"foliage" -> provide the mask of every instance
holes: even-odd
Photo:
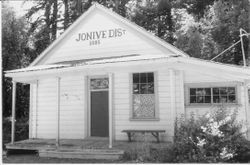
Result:
[[[20,140],[24,140],[28,138],[29,126],[27,118],[24,118],[17,120],[15,126],[16,131],[15,132],[15,140],[19,141]],[[2,136],[3,142],[2,140],[3,146],[4,147],[5,147],[4,144],[9,143],[11,140],[11,123],[10,118],[3,118],[3,132]]]
[[[180,0],[180,2],[179,2],[181,7],[186,8],[188,12],[192,14],[199,19],[203,17],[205,13],[209,6],[210,5],[211,5],[217,0],[204,0],[206,1],[202,0]]]
[[[12,99],[11,94],[12,90],[11,86],[12,86],[11,80],[5,77],[4,76],[3,71],[25,67],[35,58],[31,55],[32,49],[30,46],[30,42],[29,37],[27,33],[28,30],[27,23],[24,18],[16,18],[15,13],[9,6],[4,3],[2,6],[3,7],[2,14],[3,21],[2,24],[2,32],[3,36],[2,37],[3,41],[2,50],[3,68],[2,73],[3,79],[2,77],[3,83],[2,81],[3,89],[3,105],[2,103],[3,109],[2,113],[3,119],[2,123],[3,125],[3,143],[10,142],[11,130],[11,123],[8,119],[11,114],[11,103]],[[27,119],[28,121],[29,103],[29,85],[23,85],[18,83],[17,85],[16,114],[17,121],[16,124],[16,140],[20,140],[28,138],[28,126]]]
[[[237,1],[233,0],[225,1],[220,0],[216,2],[215,2],[212,7],[213,15],[213,24],[212,22],[213,28],[211,29],[211,33],[214,40],[218,45],[219,48],[221,52],[236,42],[240,39],[239,37],[240,33],[239,32],[240,28],[242,28],[248,32],[250,31],[250,18],[249,20],[250,14],[249,15],[250,9],[249,11],[250,3],[248,0]],[[242,63],[242,59],[241,44],[239,44],[229,51],[222,57],[218,59],[220,62],[237,64],[238,65]],[[250,55],[249,39],[246,38],[248,37],[243,37],[244,41],[244,51]]]
[[[21,68],[27,66],[33,58],[31,54],[32,50],[30,46],[30,42],[29,37],[27,34],[28,29],[27,24],[24,18],[16,18],[14,11],[9,7],[3,3],[3,9],[2,16],[3,20],[2,27],[2,32],[3,36],[2,37],[3,41],[2,50],[3,68],[2,72],[3,80],[3,116],[5,117],[10,115],[11,109],[11,80],[4,77],[3,71],[8,70]],[[29,87],[24,85],[18,84],[17,87],[17,117],[23,117],[27,115],[28,109],[28,105]]]
[[[192,162],[213,163],[218,162],[239,162],[245,152],[249,151],[249,146],[245,145],[247,140],[245,138],[242,132],[242,125],[236,121],[237,111],[230,113],[225,107],[220,107],[212,113],[208,113],[201,117],[196,120],[193,114],[191,115],[190,119],[185,120],[184,117],[178,119],[176,123],[173,152],[174,156],[174,162],[179,162],[183,163]]]
[[[173,44],[174,40],[174,33],[175,29],[174,26],[173,17],[171,13],[173,5],[173,2],[169,0],[153,0],[151,1],[142,1],[136,2],[134,9],[130,14],[131,18],[131,20],[140,26],[151,32],[160,38],[172,44]]]

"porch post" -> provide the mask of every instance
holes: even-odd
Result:
[[[249,141],[250,139],[250,111],[249,106],[250,108],[249,104],[249,100],[248,89],[249,88],[247,82],[245,81],[244,85],[245,101],[245,106],[246,122],[246,128],[247,128],[246,132],[246,136]]]
[[[177,117],[180,117],[182,113],[184,116],[185,118],[186,116],[186,115],[185,111],[186,113],[185,108],[185,93],[184,84],[185,86],[184,79],[184,71],[182,70],[179,71],[180,75],[180,92],[181,96],[180,100],[181,104],[181,111],[178,112],[178,114],[179,116]]]
[[[38,127],[37,123],[38,117],[38,96],[39,84],[39,80],[36,80],[36,89],[35,104],[35,112],[34,110],[35,113],[34,118],[35,116],[34,122],[35,132],[35,136],[34,134],[35,138],[39,137],[37,136],[38,132],[38,129],[37,131]]]
[[[170,76],[169,74],[170,78],[169,76],[170,80],[170,99],[171,111],[171,115],[173,118],[173,127],[171,128],[173,128],[172,132],[174,136],[174,127],[176,115],[176,108],[175,104],[176,106],[175,101],[176,103],[175,94],[175,73],[174,69],[170,69],[169,72]]]
[[[13,84],[12,91],[12,123],[11,127],[12,125],[11,129],[12,127],[11,132],[11,143],[13,144],[15,140],[15,115],[16,117],[15,113],[16,95],[16,83],[13,79],[12,84]]]
[[[60,143],[60,84],[61,78],[59,77],[57,77],[57,106],[56,111],[57,109],[56,114],[57,123],[56,134],[56,146],[59,147]]]
[[[111,73],[109,73],[109,148],[112,148],[113,136],[113,114],[112,116],[113,112],[113,81],[112,83],[113,79],[113,74]]]

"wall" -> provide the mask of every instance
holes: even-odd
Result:
[[[158,90],[158,97],[159,121],[134,121],[130,120],[131,106],[131,101],[132,99],[130,94],[131,90],[129,90],[131,82],[129,77],[131,73],[125,72],[116,72],[114,76],[114,108],[115,112],[114,116],[115,120],[115,140],[127,140],[127,135],[124,133],[122,133],[122,130],[127,129],[161,129],[166,130],[166,133],[161,135],[161,139],[167,141],[171,141],[173,137],[174,126],[175,112],[171,112],[171,105],[170,100],[171,102],[170,89],[170,77],[169,70],[165,69],[157,69],[155,76],[158,80],[155,85],[155,90]],[[179,104],[181,99],[180,88],[179,74],[175,73],[176,79],[176,104]],[[176,109],[181,109],[181,105],[176,105]],[[144,71],[139,69],[138,72],[142,72]]]
[[[84,103],[85,95],[85,83],[84,76],[78,75],[72,76],[62,76],[61,81],[61,89],[60,94],[61,98],[60,111],[60,138],[80,139],[85,137],[86,133],[85,106],[85,101]],[[31,117],[32,126],[32,133],[31,137],[44,138],[56,138],[57,126],[56,128],[57,122],[56,114],[57,104],[57,85],[56,87],[57,79],[55,78],[44,78],[39,80],[38,91],[38,108],[36,112],[36,87],[37,86],[33,85],[32,113],[32,119]],[[37,121],[37,127],[34,126]]]
[[[171,88],[170,81],[170,71],[165,67],[151,66],[151,70],[149,66],[140,67],[136,66],[135,68],[124,69],[114,72],[113,102],[114,106],[113,122],[114,135],[116,140],[127,140],[127,135],[121,131],[127,129],[161,129],[166,130],[166,134],[161,134],[160,140],[171,141],[173,137],[174,125],[174,120],[176,116],[176,112],[171,110],[171,97],[170,92]],[[86,137],[87,133],[86,105],[85,80],[83,74],[62,76],[61,81],[61,85],[60,128],[60,138],[69,138],[74,139]],[[155,72],[155,87],[156,95],[158,92],[158,97],[156,97],[156,104],[158,111],[158,116],[159,120],[151,121],[134,121],[130,120],[131,106],[131,94],[130,96],[131,81],[130,76],[135,70],[138,72]],[[52,78],[45,78],[40,80],[38,89],[39,93],[38,97],[37,126],[37,138],[56,138],[56,132],[56,77]],[[180,80],[180,73],[177,71],[174,72],[175,87],[173,87],[175,92],[175,107],[178,112],[183,112],[182,106],[180,104],[182,95],[181,88],[182,84]],[[32,119],[34,124],[36,114],[35,109],[35,97],[33,97],[34,103],[32,104],[34,109],[32,112],[33,116]],[[32,135],[35,138],[35,127],[33,124]],[[35,96],[36,91],[33,90],[33,96]],[[92,72],[93,75],[98,73],[96,72]],[[151,135],[149,137],[155,140]]]
[[[47,79],[43,79],[39,80],[38,87],[38,100],[37,105],[38,103],[38,108],[36,113],[37,119],[36,118],[37,126],[37,131],[36,129],[37,134],[37,138],[55,138],[56,136],[56,113],[55,108],[57,104],[56,95],[57,91],[56,84],[56,79],[54,78],[51,78]]]
[[[175,109],[173,112],[171,105],[171,97],[170,70],[166,67],[151,65],[151,67],[145,65],[144,67],[135,66],[124,69],[116,69],[114,73],[113,94],[113,103],[114,107],[113,118],[114,139],[119,140],[127,140],[127,135],[121,131],[127,129],[162,129],[166,130],[166,134],[161,135],[161,140],[172,140],[174,131],[174,122],[176,115],[184,113],[187,115],[192,111],[199,115],[201,115],[211,110],[211,106],[190,106],[186,103],[185,108],[184,106],[187,96],[184,98],[183,80],[186,86],[193,83],[199,84],[203,83],[201,82],[212,85],[215,83],[207,83],[207,76],[204,81],[201,77],[200,79],[188,77],[188,82],[187,79],[187,71],[184,72],[184,80],[182,77],[181,71],[174,71],[174,83],[175,105],[174,103]],[[87,122],[86,97],[85,80],[83,72],[80,74],[63,75],[61,81],[61,107],[60,138],[80,139],[87,136]],[[158,106],[158,113],[159,120],[149,121],[138,121],[130,120],[132,100],[131,97],[131,80],[130,75],[135,72],[156,72],[155,76],[156,80],[155,85],[155,90],[158,94],[156,106]],[[32,106],[34,109],[31,114],[32,116],[32,133],[31,137],[36,137],[35,121],[37,124],[37,138],[55,138],[56,134],[56,77],[51,78],[44,78],[39,80],[38,93],[38,109],[36,113],[35,108],[36,98],[30,99],[33,101]],[[238,88],[239,103],[238,107],[240,120],[245,120],[244,98],[243,87],[240,83],[226,81],[222,79],[215,80],[215,77],[210,78],[217,83],[226,84],[238,84]],[[93,70],[89,75],[100,74],[98,75],[105,74],[110,70],[101,71],[100,69],[98,72]],[[33,96],[36,95],[35,85],[32,86]],[[185,94],[187,94],[187,88],[185,88]],[[229,108],[234,109],[235,105]]]
[[[189,87],[211,87],[215,86],[219,87],[228,86],[235,86],[236,88],[237,97],[238,103],[229,105],[230,104],[225,104],[224,106],[228,111],[232,112],[237,109],[238,113],[237,120],[245,125],[246,121],[246,115],[245,100],[245,96],[243,83],[235,81],[231,81],[218,77],[217,77],[215,73],[213,76],[209,76],[205,74],[199,74],[195,72],[191,72],[187,71],[186,73],[185,71],[185,80],[184,78],[185,84],[185,114],[187,118],[190,117],[191,113],[194,113],[196,117],[201,116],[207,113],[215,110],[218,109],[218,105],[190,105],[189,102]],[[245,130],[246,129],[244,125],[243,130]]]
[[[86,122],[85,117],[86,113],[85,106],[86,102],[85,101],[85,82],[84,75],[78,75],[74,76],[63,76],[61,80],[61,98],[60,123],[61,121],[60,128],[60,134],[61,138],[79,139],[83,139],[86,135]]]

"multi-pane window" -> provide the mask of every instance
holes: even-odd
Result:
[[[133,118],[154,118],[155,116],[155,101],[154,78],[154,73],[152,72],[148,72],[150,73],[134,73],[133,76]]]
[[[190,103],[211,103],[211,89],[209,88],[190,88]]]
[[[235,87],[215,87],[217,88],[213,88],[213,103],[236,103],[236,94]]]
[[[210,88],[190,88],[190,103],[236,103],[236,91],[235,87],[214,87]]]

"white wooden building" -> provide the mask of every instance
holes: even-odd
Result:
[[[160,39],[145,30],[108,9],[95,3],[90,9],[86,12],[73,24],[54,42],[27,68],[7,71],[5,76],[13,78],[13,98],[15,98],[15,88],[17,82],[30,84],[30,118],[29,138],[56,139],[82,139],[93,136],[109,137],[111,147],[113,140],[127,140],[127,135],[121,132],[125,129],[162,129],[167,131],[161,135],[161,140],[172,140],[174,133],[174,126],[175,118],[181,114],[189,115],[191,111],[201,115],[223,102],[226,107],[239,110],[239,119],[245,122],[248,130],[248,139],[250,135],[250,119],[249,96],[248,91],[250,87],[250,69],[238,66],[229,65],[207,61],[190,57],[182,51]],[[15,99],[13,100],[13,113],[15,113]]]

